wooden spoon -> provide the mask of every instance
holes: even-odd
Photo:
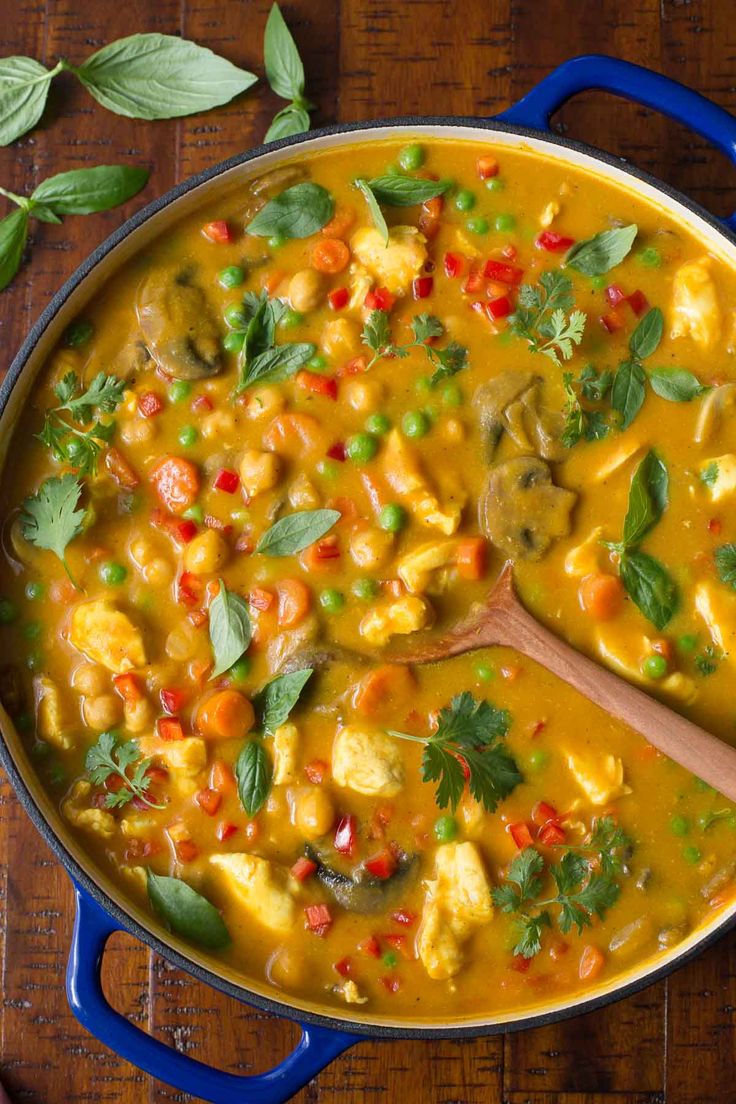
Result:
[[[409,664],[431,663],[470,651],[495,645],[512,647],[558,676],[607,712],[625,722],[666,755],[711,785],[730,800],[736,801],[736,750],[604,667],[600,666],[546,629],[524,608],[515,594],[512,563],[508,562],[483,604],[474,608],[468,617],[443,636],[426,644],[415,652],[391,655],[390,662]]]

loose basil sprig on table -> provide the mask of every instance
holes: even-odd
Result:
[[[309,110],[314,107],[305,97],[305,78],[304,67],[295,43],[278,5],[274,3],[269,14],[264,35],[264,59],[267,81],[276,94],[290,102],[276,114],[265,136],[266,142],[305,132],[310,128]]]
[[[0,220],[0,291],[9,284],[19,268],[27,237],[30,217],[51,223],[60,223],[65,215],[84,215],[110,209],[124,202],[139,192],[147,182],[148,170],[131,166],[103,166],[74,170],[54,175],[41,182],[29,197],[21,196],[0,187],[0,193],[18,205],[19,209]]]
[[[133,35],[110,43],[93,54],[77,67],[62,58],[51,71],[32,58],[15,56],[0,60],[0,145],[7,145],[32,128],[43,113],[51,81],[62,71],[72,72],[102,106],[119,115],[150,120],[185,116],[224,104],[253,85],[257,79],[255,75],[234,65],[206,48],[176,36],[151,33]]]

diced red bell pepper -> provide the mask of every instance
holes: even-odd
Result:
[[[469,271],[467,276],[462,286],[463,293],[468,294],[477,294],[482,290],[483,284],[483,276],[480,267],[473,266]]]
[[[210,397],[206,395],[199,395],[192,401],[191,406],[192,411],[198,413],[204,413],[211,412],[214,408],[214,404]]]
[[[555,821],[549,821],[539,829],[538,836],[540,842],[546,846],[552,846],[560,844],[564,842],[566,837],[565,829],[560,824]]]
[[[229,243],[234,239],[230,228],[228,224],[225,220],[215,220],[203,225],[202,232],[210,241],[220,244],[225,244]]]
[[[160,692],[160,698],[163,709],[171,715],[177,714],[182,709],[187,697],[187,693],[183,689],[177,688],[162,688]]]
[[[333,841],[335,850],[342,854],[350,856],[354,856],[357,849],[357,821],[354,815],[350,814],[341,817],[337,824]]]
[[[444,270],[446,275],[451,278],[456,278],[461,275],[465,267],[465,259],[462,255],[447,251],[444,257]]]
[[[317,863],[304,856],[300,856],[291,868],[291,874],[298,882],[303,882],[309,879],[317,869]]]
[[[205,814],[210,816],[214,816],[218,810],[222,800],[222,795],[213,789],[205,788],[195,794],[195,801]]]
[[[624,324],[624,320],[617,310],[612,310],[605,315],[601,316],[599,320],[604,329],[610,334],[617,332],[623,328]]]
[[[150,515],[151,524],[165,531],[179,544],[189,543],[196,535],[198,530],[195,522],[190,519],[182,519],[171,516],[159,508],[155,508]]]
[[[336,374],[339,379],[346,376],[352,376],[364,373],[368,370],[368,362],[366,356],[356,356],[337,368]]]
[[[319,759],[314,759],[304,766],[304,771],[309,781],[316,785],[321,784],[327,774],[328,768],[327,763]]]
[[[397,862],[393,853],[389,848],[385,848],[380,852],[364,861],[364,868],[373,876],[382,880],[388,879],[396,870]]]
[[[344,442],[335,442],[327,451],[327,457],[341,463],[346,462],[346,448]]]
[[[267,611],[273,606],[276,596],[272,590],[260,587],[253,587],[248,595],[248,604],[253,608],[263,612]]]
[[[363,954],[369,956],[369,957],[380,958],[381,952],[380,944],[376,936],[373,935],[368,937],[359,944],[357,949]]]
[[[507,826],[507,830],[513,839],[518,849],[522,850],[533,845],[533,839],[529,828],[526,822],[516,822]]]
[[[514,955],[511,962],[511,968],[520,973],[526,973],[531,965],[532,959],[519,954],[520,955]]]
[[[139,677],[132,673],[114,675],[113,682],[115,689],[125,703],[131,704],[135,704],[142,700],[144,695],[141,687]]]
[[[483,269],[483,275],[487,278],[511,286],[515,286],[519,284],[523,276],[523,269],[519,267],[490,259],[485,262]]]
[[[395,975],[387,975],[379,978],[379,981],[388,992],[393,993],[399,990],[401,983],[399,978]]]
[[[232,836],[238,831],[238,826],[228,821],[221,821],[218,825],[216,831],[216,835],[219,841],[224,842]]]
[[[720,518],[713,517],[708,520],[707,525],[707,530],[711,535],[718,536],[722,531],[722,522]]]
[[[199,857],[199,849],[195,843],[191,840],[180,840],[175,843],[175,851],[180,862],[188,862],[193,861]]]
[[[432,276],[422,276],[414,279],[412,285],[412,291],[414,299],[419,300],[427,298],[432,294],[434,281]]]
[[[223,468],[218,471],[213,484],[214,488],[229,494],[235,493],[240,484],[240,478],[237,472],[232,470]]]
[[[637,317],[640,316],[648,310],[649,304],[647,299],[643,292],[637,289],[627,297],[627,301],[633,312]]]
[[[203,583],[200,577],[190,572],[183,572],[177,582],[177,603],[191,607],[195,607],[201,603],[203,596]]]
[[[341,555],[336,536],[332,535],[318,541],[314,547],[314,559],[322,561],[337,559]]]
[[[513,313],[513,305],[507,296],[502,296],[491,300],[486,303],[485,308],[487,314],[490,319],[494,321],[504,318]]]
[[[367,293],[363,304],[370,310],[379,310],[388,312],[393,308],[395,301],[395,296],[382,286],[371,290]]]
[[[404,934],[386,933],[379,937],[395,950],[399,951],[403,957],[410,958],[411,956],[407,947],[407,939]]]
[[[497,159],[489,154],[478,158],[476,164],[477,171],[479,178],[484,180],[498,175],[499,169],[499,165]]]
[[[296,383],[304,390],[327,397],[333,400],[337,400],[337,380],[333,377],[324,376],[303,369],[298,372],[296,379]]]
[[[517,258],[518,254],[518,250],[516,246],[512,244],[508,243],[501,250],[502,255],[509,260],[513,261]]]
[[[542,826],[550,820],[557,820],[558,816],[554,807],[544,801],[539,801],[534,806],[531,814],[533,823],[538,826]]]
[[[339,287],[329,292],[327,297],[329,306],[334,312],[342,309],[348,304],[350,297],[349,290],[345,287]]]
[[[412,927],[415,923],[417,918],[415,913],[409,911],[404,909],[400,909],[392,913],[392,920],[401,925],[407,927]]]
[[[160,413],[164,408],[164,403],[160,396],[154,391],[147,391],[140,395],[138,399],[138,408],[141,414],[145,417],[153,417]]]
[[[308,928],[317,935],[321,937],[325,937],[333,923],[333,918],[330,910],[328,906],[324,904],[315,904],[305,907],[305,914]]]
[[[344,958],[333,964],[333,967],[337,973],[346,978],[350,976],[352,972],[352,963],[349,956],[345,956]]]
[[[178,717],[161,717],[157,719],[157,730],[160,738],[167,741],[181,740],[184,735],[182,726]]]
[[[605,297],[610,306],[615,307],[627,298],[622,289],[617,285],[610,285],[604,290]]]
[[[575,242],[574,238],[562,235],[556,232],[546,230],[541,232],[535,240],[536,247],[542,250],[550,252],[558,252],[567,251]]]

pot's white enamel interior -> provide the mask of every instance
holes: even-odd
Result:
[[[388,124],[307,138],[295,146],[267,152],[258,157],[220,171],[151,215],[105,254],[71,292],[48,323],[29,356],[0,419],[0,467],[4,464],[14,423],[33,386],[34,380],[67,324],[80,313],[99,287],[128,259],[209,198],[237,187],[240,181],[265,172],[284,161],[320,151],[357,143],[426,137],[509,146],[528,153],[531,160],[539,156],[570,165],[613,182],[688,226],[712,252],[736,267],[736,248],[715,225],[653,184],[590,152],[529,135],[469,125],[428,123],[423,125]],[[85,873],[127,915],[181,955],[230,985],[239,987],[245,1000],[250,992],[282,1005],[287,1016],[302,1011],[325,1017],[346,1028],[354,1024],[357,1031],[371,1025],[438,1030],[478,1026],[511,1025],[518,1027],[541,1017],[580,1011],[617,991],[640,986],[648,977],[693,952],[704,941],[736,914],[736,903],[693,932],[683,942],[614,979],[586,991],[585,999],[532,1004],[521,1011],[442,1022],[422,1020],[421,1015],[407,1022],[347,1009],[345,1017],[317,1004],[279,993],[272,988],[251,980],[246,988],[238,974],[167,932],[125,896],[102,869],[96,867],[68,831],[40,783],[31,762],[6,713],[0,708],[0,721],[12,757],[35,803],[65,849]]]

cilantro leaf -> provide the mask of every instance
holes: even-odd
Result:
[[[437,317],[427,313],[423,313],[416,316],[412,321],[412,329],[416,342],[424,342],[429,338],[442,336],[444,332],[444,326]]]
[[[70,579],[76,586],[65,558],[66,547],[82,530],[85,514],[84,509],[78,509],[83,486],[71,472],[61,476],[48,478],[35,494],[26,498],[22,505],[21,524],[23,536],[36,547],[53,551],[62,563]]]
[[[569,449],[582,440],[592,441],[604,438],[609,432],[609,426],[602,412],[583,408],[575,388],[575,383],[582,384],[581,390],[584,395],[587,387],[593,386],[592,377],[585,372],[592,371],[596,383],[602,385],[604,377],[599,378],[592,366],[587,366],[575,382],[572,373],[564,372],[562,381],[567,400],[563,411],[565,418],[561,439],[562,444]]]
[[[61,404],[56,410],[68,410],[77,421],[84,422],[91,420],[94,410],[109,413],[114,412],[122,400],[126,385],[125,381],[114,376],[100,372],[95,376],[86,390],[78,394],[81,389],[81,385],[74,372],[69,372],[54,389]]]
[[[534,847],[526,847],[512,861],[506,874],[506,884],[494,888],[491,893],[494,904],[505,912],[515,911],[523,904],[537,897],[542,887],[541,875],[544,867],[543,856]]]
[[[146,772],[151,762],[150,758],[141,760],[138,746],[135,740],[119,742],[117,734],[112,730],[101,733],[96,743],[89,748],[85,760],[85,767],[91,782],[96,785],[103,785],[110,777],[119,777],[125,784],[116,791],[107,793],[104,804],[109,808],[122,807],[136,796],[152,808],[165,808],[165,803],[156,803],[148,793],[149,779]],[[128,769],[136,763],[134,773],[129,776]]]
[[[369,369],[380,359],[387,356],[405,358],[413,348],[423,348],[428,359],[435,369],[430,381],[432,387],[442,380],[451,376],[467,366],[468,350],[457,342],[451,341],[443,350],[426,343],[428,339],[443,336],[444,326],[438,318],[427,313],[418,314],[412,321],[414,341],[406,345],[395,345],[391,339],[388,312],[374,309],[369,315],[361,335],[363,342],[375,353],[368,365]]]
[[[541,274],[538,285],[522,285],[519,291],[519,306],[510,318],[511,332],[527,341],[532,351],[544,354],[556,365],[560,365],[561,361],[571,359],[575,346],[581,342],[587,317],[583,311],[570,309],[574,306],[571,280],[558,271],[548,271]]]
[[[85,391],[75,372],[68,372],[54,388],[61,405],[46,412],[44,424],[37,438],[50,449],[57,460],[72,466],[81,474],[95,474],[100,451],[112,438],[115,428],[114,422],[100,422],[99,417],[89,426],[96,414],[112,414],[122,400],[126,386],[125,381],[101,372],[95,376]],[[62,418],[62,413],[70,414],[72,421]]]
[[[620,871],[623,865],[624,855],[632,846],[631,841],[624,831],[611,816],[603,816],[595,821],[586,845],[597,852],[601,873],[610,874]]]
[[[514,923],[518,934],[518,938],[513,950],[514,955],[520,955],[526,958],[532,958],[541,951],[542,929],[551,927],[551,919],[549,913],[545,910],[534,916],[522,916]]]

